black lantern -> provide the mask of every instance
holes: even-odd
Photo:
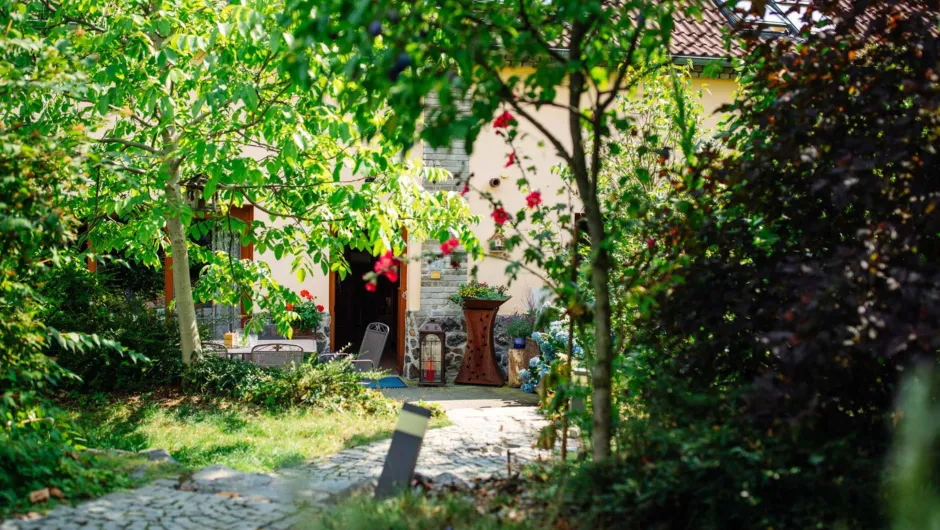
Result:
[[[419,386],[442,386],[446,383],[444,350],[445,342],[445,334],[440,325],[434,320],[430,318],[419,330]]]

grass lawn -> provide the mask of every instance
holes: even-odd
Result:
[[[166,392],[97,398],[85,398],[64,404],[85,432],[88,447],[136,451],[147,448],[166,448],[185,468],[196,469],[213,464],[222,464],[242,471],[269,472],[281,467],[296,465],[310,458],[332,454],[341,450],[390,437],[397,421],[397,414],[371,415],[361,413],[320,411],[308,408],[274,412],[242,404],[166,391]],[[431,428],[447,425],[447,418],[434,418]]]

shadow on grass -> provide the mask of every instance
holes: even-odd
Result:
[[[203,466],[219,462],[235,454],[251,452],[253,445],[245,441],[228,444],[208,446],[209,447],[188,447],[182,448],[173,452],[173,456],[181,463],[190,467],[199,466]]]
[[[245,418],[245,410],[229,410],[221,409],[212,401],[207,402],[203,401],[195,402],[185,401],[177,405],[171,406],[164,409],[175,419],[185,424],[210,423],[218,425],[223,432],[227,434],[237,433],[248,427],[249,423]]]
[[[102,449],[106,448],[132,451],[137,451],[147,448],[148,444],[146,436],[138,430],[154,414],[160,409],[157,405],[147,400],[142,400],[137,403],[125,405],[129,410],[126,414],[122,413],[122,407],[116,404],[100,407],[82,407],[76,410],[77,419],[87,440],[87,446]]]
[[[375,432],[368,435],[356,434],[345,439],[343,445],[343,449],[348,449],[364,445],[383,440],[389,439],[394,431],[394,429],[387,429]]]

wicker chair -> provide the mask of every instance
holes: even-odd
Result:
[[[252,348],[250,355],[250,361],[260,366],[264,366],[282,368],[288,367],[292,364],[299,364],[303,362],[304,355],[304,351],[302,347],[294,344],[275,343],[257,345]]]

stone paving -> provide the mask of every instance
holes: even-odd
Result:
[[[322,509],[337,496],[379,476],[390,442],[386,440],[351,449],[270,475],[235,471],[223,466],[213,466],[179,479],[160,479],[136,490],[114,493],[73,507],[59,506],[41,518],[0,522],[0,530],[60,530],[83,529],[114,530],[262,530],[284,530],[303,526],[302,521],[311,517],[311,510]],[[550,458],[550,452],[533,449],[533,444],[544,421],[531,406],[495,408],[449,408],[447,413],[454,425],[429,431],[425,437],[416,471],[431,478],[444,474],[451,480],[464,480],[506,473],[510,466],[514,469],[526,462]]]

